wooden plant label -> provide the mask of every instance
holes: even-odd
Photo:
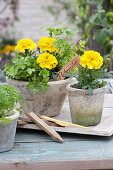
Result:
[[[35,114],[32,112],[28,113],[27,115],[30,119],[36,123],[36,125],[37,125],[42,129],[48,134],[55,140],[58,142],[63,143],[63,139],[61,137],[53,128],[49,126],[41,119]]]
[[[78,55],[76,54],[74,58],[67,63],[62,69],[58,72],[56,80],[63,80],[65,78],[64,74],[68,74],[71,70],[77,67],[78,67],[79,63],[80,63],[80,59]]]

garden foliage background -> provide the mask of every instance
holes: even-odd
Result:
[[[0,0],[0,68],[1,72],[0,77],[4,81],[2,74],[3,67],[6,62],[11,62],[11,59],[14,54],[14,47],[19,39],[26,38],[31,38],[37,44],[38,40],[44,36],[47,36],[46,31],[45,33],[39,28],[44,25],[45,27],[50,25],[54,25],[58,23],[58,21],[63,23],[63,25],[67,25],[72,28],[76,28],[77,32],[75,36],[72,41],[76,43],[79,39],[83,39],[87,41],[87,45],[88,49],[92,49],[96,50],[100,52],[102,56],[112,58],[109,66],[109,70],[113,70],[113,24],[113,0],[69,0],[29,0]]]

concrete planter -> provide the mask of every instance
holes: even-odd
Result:
[[[5,118],[9,118],[13,121],[12,122],[4,126],[0,120],[0,152],[8,151],[9,150],[13,148],[15,135],[17,123],[17,120],[19,116],[19,112],[18,112],[15,110],[14,110],[10,112],[10,115],[12,115]]]
[[[104,96],[106,87],[99,88],[94,90],[92,95],[89,94],[87,90],[77,89],[75,84],[72,84],[67,86],[68,95],[70,108],[71,118],[72,116],[72,122],[78,124],[86,126],[98,125],[101,120],[102,112],[103,108]]]
[[[43,93],[39,92],[34,95],[30,92],[30,89],[26,87],[26,86],[28,82],[13,80],[11,80],[7,79],[8,84],[9,84],[14,87],[14,88],[22,93],[23,97],[26,102],[26,105],[23,105],[22,103],[23,110],[25,114],[32,111],[33,112],[38,115],[39,115],[43,114],[51,117],[60,114],[60,111],[62,107],[65,100],[67,94],[66,91],[66,86],[70,83],[75,81],[75,78],[70,79],[69,77],[69,79],[57,81],[53,81],[48,83],[49,84],[49,88],[46,93]]]

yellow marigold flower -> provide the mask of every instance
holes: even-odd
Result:
[[[51,44],[55,41],[57,40],[54,38],[43,37],[43,38],[39,40],[38,44],[39,48],[41,48],[42,51],[47,51],[51,52],[58,51],[58,49],[53,45]]]
[[[6,53],[10,53],[15,51],[15,46],[13,45],[6,45],[1,51],[0,49],[0,54]]]
[[[80,65],[84,67],[84,69],[87,65],[87,68],[92,69],[94,69],[92,68],[98,69],[102,66],[103,62],[103,57],[100,55],[101,54],[95,51],[87,51],[81,56],[80,61]]]
[[[43,53],[38,55],[40,56],[37,58],[37,63],[39,63],[40,67],[43,68],[45,67],[46,68],[50,70],[54,68],[55,68],[58,63],[56,57],[51,54],[47,52]]]
[[[17,45],[15,49],[17,51],[18,50],[20,52],[25,52],[26,48],[27,49],[32,51],[37,48],[36,44],[30,39],[23,39],[19,40]]]
[[[0,54],[3,54],[4,53],[4,49],[1,49],[0,52]]]

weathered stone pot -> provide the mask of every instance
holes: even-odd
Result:
[[[9,116],[5,118],[9,118],[13,121],[12,122],[6,125],[3,125],[1,121],[0,122],[0,152],[8,151],[9,150],[13,148],[14,144],[15,132],[16,132],[17,120],[19,116],[19,112],[18,112],[15,110],[14,110],[10,112],[10,116]]]
[[[85,126],[91,126],[99,124],[99,123],[101,120],[102,113],[103,109],[104,96],[106,87],[104,87],[93,90],[93,94],[91,95],[89,94],[87,90],[78,89],[76,84],[71,84],[67,86],[68,96],[70,108],[71,118],[72,116],[72,122],[76,124],[79,124]]]
[[[55,116],[59,114],[65,100],[67,94],[66,91],[66,86],[70,83],[75,81],[75,78],[70,79],[69,77],[69,79],[57,81],[53,81],[49,82],[48,81],[49,87],[46,93],[43,93],[39,92],[35,94],[35,95],[31,93],[29,88],[28,88],[25,86],[29,83],[28,82],[13,80],[11,80],[7,79],[7,83],[14,87],[14,88],[22,93],[23,97],[26,102],[26,105],[23,105],[22,103],[23,110],[25,114],[32,111],[33,112],[38,115],[45,114],[43,115],[52,116],[50,117]]]

